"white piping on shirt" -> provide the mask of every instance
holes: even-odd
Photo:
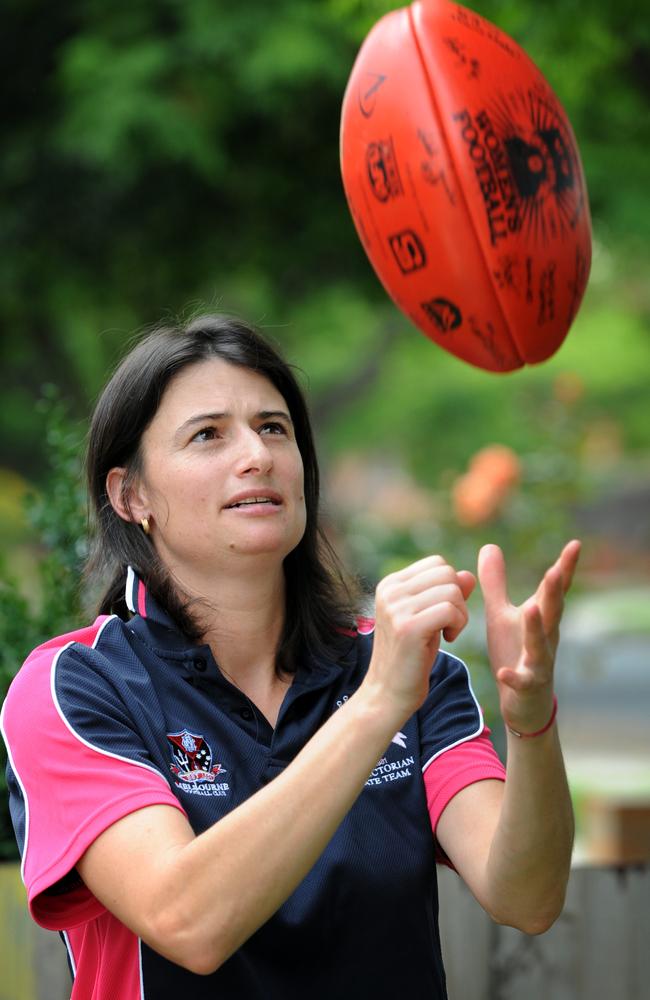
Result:
[[[481,708],[476,697],[472,686],[470,673],[464,661],[455,655],[444,650],[444,654],[460,663],[467,673],[469,691],[476,706],[479,719],[479,724],[476,731],[467,735],[440,749],[429,759],[425,763],[422,767],[422,773],[424,773],[434,760],[447,751],[480,735],[485,726],[484,720]]]

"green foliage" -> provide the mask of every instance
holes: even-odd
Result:
[[[14,2],[5,5],[0,51],[4,66],[3,129],[0,307],[5,332],[0,349],[3,370],[14,376],[0,396],[0,416],[10,432],[3,435],[3,464],[38,478],[45,457],[31,401],[45,377],[56,382],[79,414],[85,411],[130,331],[194,301],[213,303],[285,329],[290,348],[299,339],[314,380],[330,362],[322,323],[309,323],[326,294],[357,301],[351,313],[385,308],[385,295],[366,261],[349,216],[339,177],[338,135],[341,98],[358,47],[373,22],[399,4],[379,0],[248,0],[245,5],[214,4],[214,0],[140,0],[135,4]],[[476,9],[516,37],[547,75],[567,109],[582,148],[597,234],[617,254],[647,253],[650,213],[647,179],[649,30],[631,0],[538,4],[501,0],[477,0]],[[350,336],[348,368],[355,366],[368,341]]]
[[[54,387],[48,385],[38,409],[41,422],[46,426],[46,440],[50,471],[48,482],[42,492],[28,498],[27,517],[39,546],[35,588],[38,592],[29,599],[21,592],[21,585],[5,567],[0,572],[0,699],[4,699],[10,683],[29,651],[52,636],[66,632],[81,624],[82,612],[79,591],[79,579],[86,552],[86,517],[85,496],[80,477],[80,437]],[[0,751],[0,859],[16,856],[16,849],[7,808],[7,799],[4,773],[5,749],[2,743]]]

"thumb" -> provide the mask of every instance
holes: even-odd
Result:
[[[505,559],[499,546],[489,543],[481,548],[478,558],[478,576],[486,610],[488,613],[509,603],[507,588]]]

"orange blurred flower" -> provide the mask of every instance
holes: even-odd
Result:
[[[476,453],[471,460],[469,468],[470,473],[477,475],[489,481],[496,487],[509,490],[520,482],[521,474],[521,468],[519,458],[513,450],[505,445],[493,444],[483,448]]]
[[[452,489],[452,501],[454,513],[458,523],[464,526],[474,526],[489,521],[500,512],[505,502],[519,483],[521,478],[521,468],[518,456],[507,446],[495,444],[482,449],[471,458],[468,472],[458,478]]]

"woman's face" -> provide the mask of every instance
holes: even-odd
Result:
[[[182,579],[232,566],[233,555],[256,557],[264,562],[279,563],[298,544],[304,532],[306,518],[303,485],[303,465],[286,402],[276,388],[262,375],[215,358],[190,365],[171,381],[142,440],[143,474],[136,491],[149,516],[152,539],[163,562]]]

